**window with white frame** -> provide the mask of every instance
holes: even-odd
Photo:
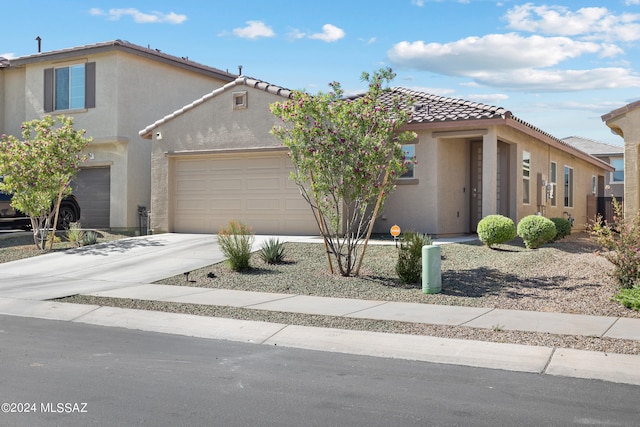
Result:
[[[564,168],[564,207],[573,207],[573,175],[574,172],[572,167],[566,166]]]
[[[399,177],[402,179],[412,179],[416,176],[414,175],[415,157],[415,145],[412,144],[408,145],[403,145],[402,147],[404,158],[405,163],[407,167],[406,172]]]
[[[523,196],[522,200],[524,204],[530,204],[530,185],[531,163],[531,157],[529,152],[523,150],[522,161],[522,194]]]
[[[551,206],[556,206],[557,204],[556,188],[557,188],[557,162],[550,162],[550,177],[549,182],[550,186],[549,191],[549,198],[551,202]]]
[[[620,183],[624,182],[624,158],[615,158],[610,160],[611,165],[616,169],[613,173],[612,171],[611,182]]]

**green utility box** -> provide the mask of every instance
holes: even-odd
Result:
[[[441,292],[441,251],[439,245],[426,245],[422,247],[422,289],[423,293],[428,294],[438,293]]]

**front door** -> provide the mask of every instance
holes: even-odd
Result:
[[[470,156],[470,227],[470,231],[476,233],[478,223],[482,218],[482,175],[483,171],[482,164],[482,151],[483,145],[482,141],[471,141],[470,146],[471,151]]]

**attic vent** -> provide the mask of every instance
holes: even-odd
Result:
[[[247,99],[247,91],[243,91],[241,92],[234,92],[233,95],[233,109],[235,110],[246,109],[248,108]]]

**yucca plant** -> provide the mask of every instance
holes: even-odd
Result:
[[[285,248],[283,242],[276,238],[271,238],[262,244],[259,254],[261,260],[268,264],[275,264],[280,263],[284,260],[285,254]]]
[[[82,240],[82,246],[86,246],[96,244],[97,242],[98,237],[98,233],[92,230],[85,232],[83,237]]]
[[[78,247],[82,246],[83,239],[84,237],[84,233],[81,229],[81,224],[78,222],[74,222],[70,224],[68,231],[66,229],[66,237],[69,242]]]

